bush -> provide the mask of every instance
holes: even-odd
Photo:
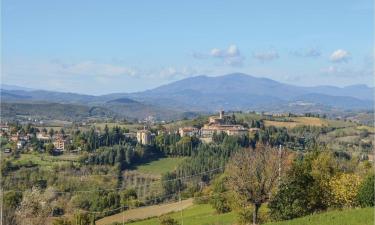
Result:
[[[70,220],[63,218],[57,218],[59,219],[55,219],[52,224],[55,225],[73,225],[73,224]]]
[[[360,206],[363,207],[373,207],[374,205],[374,200],[375,196],[374,193],[374,189],[375,175],[370,175],[372,176],[368,176],[361,185],[358,192],[357,196],[357,200]]]
[[[223,213],[230,212],[231,210],[229,203],[226,197],[227,196],[220,195],[216,195],[214,194],[211,198],[210,203],[216,211],[218,213]]]
[[[176,220],[170,217],[166,216],[161,216],[160,218],[159,216],[160,225],[179,225],[179,222]]]
[[[357,205],[356,196],[358,192],[360,185],[361,180],[359,176],[354,174],[343,174],[333,177],[329,183],[330,188],[332,197],[332,203],[331,201],[332,206],[341,208],[346,207],[353,207]]]
[[[289,179],[281,184],[277,193],[271,200],[268,206],[269,206],[271,213],[272,218],[278,220],[286,220],[307,215],[315,211],[319,207],[313,202],[317,202],[316,199],[314,188],[316,185],[312,176],[304,170],[304,168],[300,166],[295,166],[291,171],[289,175]]]

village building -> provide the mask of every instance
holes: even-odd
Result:
[[[10,130],[8,125],[6,124],[0,124],[0,130],[6,132],[8,132]]]
[[[200,135],[198,134],[200,133],[198,128],[192,127],[181,127],[183,128],[179,128],[179,134],[181,137],[185,136],[189,136],[191,137],[196,136]]]
[[[51,138],[48,134],[44,133],[37,133],[36,137],[39,141],[43,141],[46,142],[51,140]]]
[[[244,135],[248,134],[249,131],[244,126],[236,124],[225,124],[225,120],[229,118],[229,116],[224,115],[224,111],[220,111],[218,116],[213,116],[209,117],[209,123],[204,125],[204,126],[201,130],[201,137],[204,138],[208,138],[212,137],[214,133],[225,133],[230,136],[237,135]]]
[[[12,142],[17,142],[19,139],[19,134],[18,133],[16,134],[11,136],[10,139]]]
[[[153,137],[150,131],[149,131],[145,129],[137,131],[137,135],[136,133],[138,143],[139,143],[143,145],[150,145],[152,142],[152,137]]]
[[[24,140],[20,140],[18,141],[17,142],[17,149],[22,149],[23,147],[26,143]]]
[[[56,138],[53,142],[53,146],[54,144],[55,149],[62,151],[65,151],[66,146],[67,148],[68,141],[65,139],[61,137]]]

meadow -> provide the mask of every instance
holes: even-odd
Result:
[[[361,208],[363,209],[337,210],[308,216],[286,221],[272,222],[266,223],[263,225],[370,225],[374,224],[374,208]],[[167,215],[177,220],[182,224],[182,219],[184,225],[205,225],[207,224],[224,225],[236,224],[237,218],[236,213],[232,212],[221,214],[217,214],[213,208],[208,204],[201,204],[190,207],[182,212],[174,212]],[[129,223],[127,224],[136,225],[160,225],[159,218],[155,218]]]
[[[169,157],[167,158],[162,158],[145,163],[140,165],[136,167],[136,171],[140,173],[155,175],[159,175],[175,170],[178,164],[179,165],[184,159],[185,161],[186,157]]]

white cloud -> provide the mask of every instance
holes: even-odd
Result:
[[[167,80],[174,79],[180,79],[196,75],[197,73],[198,72],[194,69],[190,67],[185,67],[179,68],[171,66],[162,69],[157,73],[158,77],[162,79],[169,79]],[[155,76],[153,72],[150,76]]]
[[[139,73],[133,68],[127,67],[109,64],[102,63],[98,63],[91,61],[84,61],[79,63],[71,64],[56,64],[58,70],[62,73],[80,75],[106,76],[118,76],[122,75],[131,76],[135,76]]]
[[[208,54],[202,53],[193,53],[193,57],[197,59],[214,58],[222,59],[221,60],[224,65],[235,66],[240,66],[242,65],[245,58],[245,57],[241,55],[239,48],[236,45],[232,44],[233,45],[229,45],[227,49],[214,48],[210,50]]]
[[[214,57],[224,58],[239,57],[241,55],[239,50],[237,46],[235,45],[231,45],[225,50],[223,50],[218,48],[214,48],[210,51],[210,55]]]
[[[341,49],[337,49],[339,50],[336,50],[331,54],[330,59],[332,62],[340,63],[343,62],[348,62],[350,58],[350,53],[348,51]]]
[[[214,57],[223,57],[225,56],[225,52],[222,50],[217,48],[214,48],[210,51],[210,55]]]
[[[257,52],[253,54],[253,57],[258,60],[262,62],[265,62],[275,60],[279,58],[279,55],[277,51],[273,50],[271,50],[267,51]]]
[[[321,73],[324,75],[328,75],[332,76],[343,77],[352,78],[353,80],[356,79],[363,77],[373,77],[373,75],[374,71],[372,67],[364,66],[353,67],[343,66],[332,65],[325,68],[321,69]]]
[[[322,54],[321,50],[318,48],[310,48],[306,49],[298,50],[291,52],[292,55],[300,57],[312,58],[316,58],[321,56]]]

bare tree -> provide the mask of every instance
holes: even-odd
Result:
[[[16,212],[17,217],[19,224],[24,225],[45,225],[47,222],[47,217],[51,215],[51,210],[49,202],[50,202],[50,198],[49,193],[42,193],[38,188],[34,188],[30,191],[26,191],[24,192],[22,201],[19,207]]]
[[[277,186],[278,180],[280,174],[279,169],[285,164],[286,160],[285,153],[280,154],[279,151],[268,146],[259,145],[254,149],[245,149],[238,152],[233,155],[226,169],[228,176],[228,185],[236,195],[238,199],[244,206],[249,206],[251,203],[254,207],[253,216],[253,224],[257,224],[258,218],[258,213],[260,206],[268,200],[273,189]]]

